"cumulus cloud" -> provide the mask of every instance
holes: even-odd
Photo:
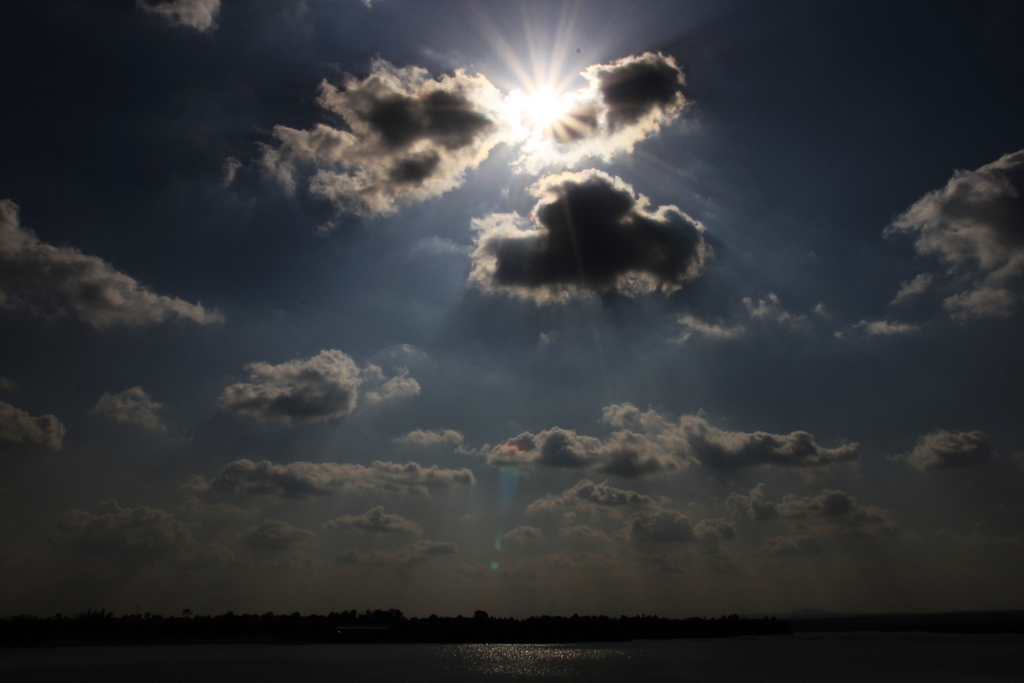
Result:
[[[559,529],[557,534],[561,538],[588,543],[603,544],[612,543],[615,539],[602,531],[583,524]]]
[[[665,509],[655,509],[636,512],[626,522],[626,535],[634,541],[644,541],[660,543],[673,542],[686,542],[698,540],[709,542],[732,539],[735,535],[734,523],[724,520],[704,520],[693,526],[689,517],[675,510]]]
[[[195,29],[199,31],[205,31],[215,28],[215,18],[219,10],[221,0],[136,0],[136,5],[145,12],[156,15],[171,24]]]
[[[373,534],[420,534],[422,530],[419,525],[399,515],[385,513],[383,506],[377,506],[360,515],[347,515],[336,518],[325,523],[324,528],[339,530],[355,530]]]
[[[718,470],[731,470],[748,467],[769,466],[793,468],[818,468],[854,460],[860,456],[855,442],[828,449],[819,445],[811,434],[801,431],[780,435],[757,431],[750,433],[724,430],[711,425],[701,416],[688,415],[673,420],[653,410],[643,412],[629,403],[608,406],[604,409],[603,422],[619,429],[604,440],[557,427],[535,434],[525,432],[496,446],[486,446],[478,451],[493,466],[523,465],[582,470],[587,469],[628,479],[673,471],[696,465]]]
[[[822,467],[859,458],[857,444],[846,444],[833,448],[825,448],[816,443],[812,435],[803,431],[795,431],[785,436],[758,431],[752,433],[728,431],[710,425],[703,417],[691,415],[681,417],[674,423],[651,409],[644,413],[631,404],[606,406],[603,420],[611,425],[643,430],[677,458],[695,462],[714,469],[728,470],[745,467],[768,466],[803,468]]]
[[[0,402],[0,444],[35,446],[41,446],[55,450],[59,450],[62,446],[62,440],[65,433],[65,426],[53,415],[44,415],[37,417],[33,417],[28,413],[4,402]]]
[[[648,52],[638,56],[625,57],[610,64],[593,65],[580,73],[589,84],[581,90],[561,94],[555,106],[562,111],[554,119],[539,126],[531,118],[530,94],[512,93],[508,107],[517,118],[520,142],[519,155],[513,165],[519,170],[535,173],[546,166],[574,167],[587,158],[600,158],[608,161],[617,154],[631,152],[636,143],[659,132],[661,128],[675,120],[687,104],[682,89],[684,79],[682,71],[671,56]]]
[[[131,277],[118,271],[98,257],[86,255],[70,246],[57,247],[43,242],[32,231],[20,226],[17,205],[9,200],[0,200],[0,310],[24,310],[39,317],[50,319],[71,315],[100,330],[117,325],[136,326],[160,323],[171,319],[206,324],[224,321],[221,313],[182,300],[153,293]]]
[[[894,458],[922,471],[930,471],[971,467],[987,463],[995,456],[987,436],[982,431],[960,432],[939,431],[920,437],[913,451],[899,455]]]
[[[391,552],[376,550],[365,553],[355,550],[346,550],[338,556],[337,562],[341,564],[356,564],[387,567],[405,568],[427,562],[434,558],[458,554],[460,550],[455,542],[441,542],[426,540],[420,540]]]
[[[102,501],[94,514],[72,509],[67,518],[61,522],[62,529],[69,533],[72,546],[83,551],[96,554],[121,554],[143,558],[158,559],[194,550],[196,543],[188,526],[166,511],[145,506],[133,508],[120,506],[115,500]]]
[[[190,491],[199,493],[211,490],[302,499],[329,495],[338,490],[347,489],[387,492],[418,496],[428,495],[431,490],[439,490],[476,484],[470,469],[441,469],[436,466],[424,467],[414,462],[404,464],[376,461],[368,466],[346,463],[326,463],[296,462],[285,465],[274,464],[265,460],[257,462],[241,459],[228,464],[211,480],[196,478],[186,486]]]
[[[890,519],[888,512],[877,507],[866,507],[857,502],[855,498],[840,490],[823,489],[819,495],[810,497],[798,497],[788,493],[778,505],[779,514],[786,518],[800,520],[799,528],[830,535],[873,536],[894,534],[898,532],[898,524]]]
[[[379,388],[366,393],[366,399],[371,403],[379,403],[397,399],[406,398],[418,395],[422,389],[419,384],[414,378],[408,377],[408,369],[400,369],[399,374],[384,381]]]
[[[613,486],[609,480],[596,484],[589,480],[585,479],[557,495],[549,494],[543,498],[535,501],[526,508],[526,512],[532,512],[564,508],[588,508],[592,509],[598,506],[603,507],[641,507],[653,504],[652,498],[635,491],[620,489]]]
[[[961,275],[961,291],[946,298],[943,304],[954,319],[1011,315],[1017,305],[1017,294],[1013,291],[1015,280],[1024,274],[1024,174],[1024,149],[972,171],[957,170],[944,188],[930,192],[916,202],[885,230],[885,234],[906,233],[914,236],[916,250],[920,255],[937,257],[950,271]]]
[[[735,516],[745,516],[757,521],[763,521],[779,517],[779,510],[768,498],[764,484],[759,484],[746,495],[734,492],[730,494],[726,500],[726,509]]]
[[[420,446],[449,445],[458,446],[462,444],[464,440],[464,436],[460,432],[448,429],[442,430],[424,430],[418,429],[412,431],[405,435],[396,439],[397,442],[412,444]]]
[[[539,538],[544,535],[542,530],[538,528],[530,526],[521,526],[513,529],[503,535],[503,539],[518,541],[524,541]]]
[[[159,413],[163,407],[161,403],[153,401],[151,395],[137,386],[116,394],[104,393],[94,407],[89,411],[89,415],[99,415],[113,420],[122,424],[132,424],[155,432],[166,433],[166,428],[160,420]]]
[[[725,340],[734,339],[745,333],[745,327],[741,325],[729,326],[707,322],[687,313],[676,321],[681,325],[682,330],[679,336],[675,341],[681,344],[696,336],[714,340]]]
[[[496,466],[515,465],[532,465],[544,467],[568,469],[593,469],[600,472],[629,478],[678,469],[684,465],[669,453],[664,452],[659,445],[643,435],[627,431],[618,432],[605,441],[597,438],[578,434],[573,430],[567,430],[556,427],[534,435],[527,431],[494,447],[485,446],[481,451],[489,464]]]
[[[242,545],[256,552],[274,554],[287,551],[315,536],[313,532],[295,527],[283,521],[274,519],[268,519],[255,526],[250,527],[240,535],[239,539]]]
[[[4,377],[0,377],[0,391],[8,392],[13,391],[17,388],[17,384],[14,381]]]
[[[421,386],[405,370],[401,370],[398,376],[386,379],[379,366],[371,365],[361,370],[348,354],[332,349],[322,351],[311,359],[289,361],[275,366],[264,362],[251,363],[245,367],[250,373],[249,381],[227,386],[219,400],[219,407],[252,417],[260,421],[289,425],[315,423],[336,419],[348,414],[355,408],[360,386],[366,382],[379,384],[379,388],[367,393],[369,402],[377,403],[418,394]]]
[[[620,179],[595,170],[549,176],[532,185],[531,193],[539,199],[527,220],[516,214],[493,214],[473,222],[477,235],[469,282],[486,292],[504,292],[543,303],[562,302],[577,296],[612,290],[631,296],[659,290],[671,294],[702,273],[711,251],[705,240],[703,226],[673,206],[663,206],[650,212],[647,198],[634,192],[633,188]]]
[[[309,130],[298,130],[283,126],[274,127],[275,144],[264,147],[262,162],[264,170],[292,192],[301,182],[313,196],[330,201],[339,210],[368,215],[394,214],[401,205],[435,197],[461,184],[465,172],[481,163],[495,145],[507,138],[502,94],[482,75],[468,75],[462,70],[435,79],[424,69],[417,67],[398,68],[383,60],[376,60],[365,79],[347,75],[341,88],[325,81],[321,84],[317,103],[327,111],[342,118],[349,130],[340,130],[321,123]]]

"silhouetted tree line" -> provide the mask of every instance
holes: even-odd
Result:
[[[334,612],[326,615],[274,614],[225,614],[214,616],[194,615],[187,609],[179,616],[166,617],[149,613],[119,616],[102,609],[71,617],[58,614],[48,619],[23,615],[0,620],[0,642],[5,646],[42,645],[210,642],[423,643],[546,643],[620,641],[639,639],[701,638],[793,633],[787,623],[774,618],[748,619],[734,615],[717,618],[668,619],[650,615],[612,617],[604,616],[536,616],[523,619],[492,617],[480,610],[472,616],[407,618],[398,609]]]

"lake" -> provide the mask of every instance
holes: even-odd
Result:
[[[695,640],[559,645],[432,645],[410,644],[352,645],[218,645],[108,646],[53,648],[16,648],[0,650],[0,679],[13,682],[105,680],[110,681],[251,683],[297,681],[457,683],[464,681],[630,681],[683,683],[839,681],[846,682],[1020,682],[1024,677],[1024,635],[944,635],[917,633],[847,633]]]

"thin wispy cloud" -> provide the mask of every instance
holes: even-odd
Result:
[[[96,256],[87,255],[70,246],[55,246],[41,241],[35,233],[20,224],[18,206],[9,200],[0,200],[0,311],[25,311],[39,318],[51,320],[71,315],[99,330],[119,326],[137,327],[161,323],[169,320],[193,322],[203,325],[224,322],[222,313],[177,298],[156,294],[134,279]]]

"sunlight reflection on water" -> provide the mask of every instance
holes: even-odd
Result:
[[[455,647],[454,659],[460,662],[460,668],[472,670],[482,674],[503,674],[529,678],[557,677],[564,678],[580,672],[580,666],[584,664],[591,665],[615,657],[621,658],[622,654],[591,647],[560,646],[529,644],[469,644]]]

